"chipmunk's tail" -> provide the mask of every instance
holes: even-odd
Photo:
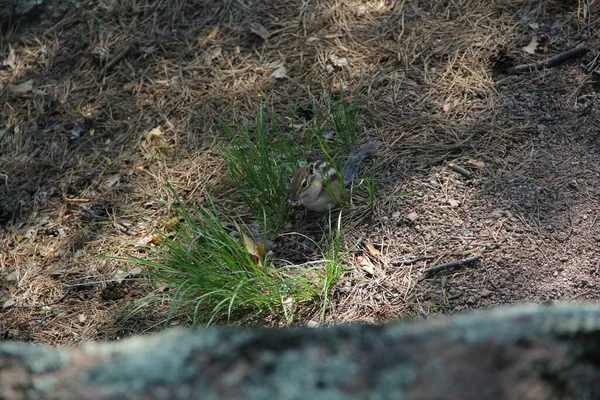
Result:
[[[345,187],[350,183],[359,170],[360,164],[364,159],[373,154],[379,149],[381,143],[377,141],[373,141],[365,144],[353,151],[349,157],[346,161],[342,169],[342,176]]]

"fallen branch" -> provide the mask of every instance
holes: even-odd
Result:
[[[509,74],[515,74],[535,71],[536,70],[551,68],[570,59],[585,55],[589,50],[585,47],[577,47],[570,50],[564,52],[552,57],[545,61],[541,62],[527,64],[515,66],[508,69],[507,72]]]
[[[419,256],[412,259],[404,260],[393,261],[390,265],[396,266],[409,265],[414,264],[422,260],[434,258],[431,256]]]
[[[449,163],[448,165],[451,170],[458,173],[464,177],[468,179],[472,178],[473,177],[473,173],[460,166],[453,163]]]
[[[421,281],[425,279],[434,273],[439,271],[448,269],[457,268],[473,263],[477,261],[482,257],[479,255],[474,257],[455,261],[436,265],[425,269],[419,281]]]
[[[116,55],[106,66],[104,69],[104,74],[108,73],[108,72],[128,54],[131,48],[130,46],[126,46],[123,50]]]

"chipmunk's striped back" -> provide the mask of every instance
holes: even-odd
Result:
[[[310,211],[319,212],[326,212],[339,204],[343,188],[342,187],[339,175],[333,166],[323,159],[298,168],[293,177],[291,188],[291,192],[292,202],[302,206]]]

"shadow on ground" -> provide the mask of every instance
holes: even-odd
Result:
[[[222,141],[220,120],[236,126],[253,121],[260,102],[265,101],[283,125],[293,105],[344,87],[345,94],[360,91],[360,136],[382,139],[384,147],[370,167],[381,201],[373,208],[359,205],[346,213],[349,244],[362,236],[381,247],[373,271],[353,270],[338,291],[325,322],[375,322],[524,301],[547,301],[574,298],[596,299],[598,279],[598,126],[593,77],[598,44],[593,37],[597,24],[574,3],[534,2],[399,2],[325,1],[302,3],[291,1],[264,1],[249,7],[238,1],[112,2],[87,5],[74,2],[52,26],[13,22],[3,33],[0,50],[6,62],[0,72],[3,123],[0,129],[0,172],[6,176],[1,192],[0,217],[4,232],[0,245],[2,304],[0,331],[8,337],[63,345],[86,340],[122,337],[115,325],[115,308],[144,296],[148,291],[137,271],[97,255],[122,255],[127,243],[140,243],[152,232],[154,222],[169,216],[167,182],[192,206],[203,202],[203,189],[217,188],[216,205],[224,211],[237,207],[223,174],[223,163],[215,152]],[[579,45],[590,47],[588,55],[552,69],[519,75],[493,74],[490,59],[506,49],[516,64],[537,61]],[[419,281],[423,267],[483,253],[480,264]],[[522,51],[534,34],[549,36],[549,44],[532,55]],[[144,331],[156,321],[134,323],[128,333]],[[291,129],[290,138],[302,142],[304,132]],[[451,161],[471,174],[459,174],[447,166]],[[285,76],[276,79],[271,75],[285,65]]]

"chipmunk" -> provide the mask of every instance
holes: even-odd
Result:
[[[344,191],[344,186],[347,186],[358,171],[360,164],[364,159],[377,151],[380,144],[379,142],[370,142],[353,151],[350,156],[346,161],[341,172],[341,177],[337,170],[328,162],[324,160],[319,160],[297,168],[291,183],[291,200],[292,204],[302,206],[308,211],[320,213],[324,213],[338,206],[342,198]]]

